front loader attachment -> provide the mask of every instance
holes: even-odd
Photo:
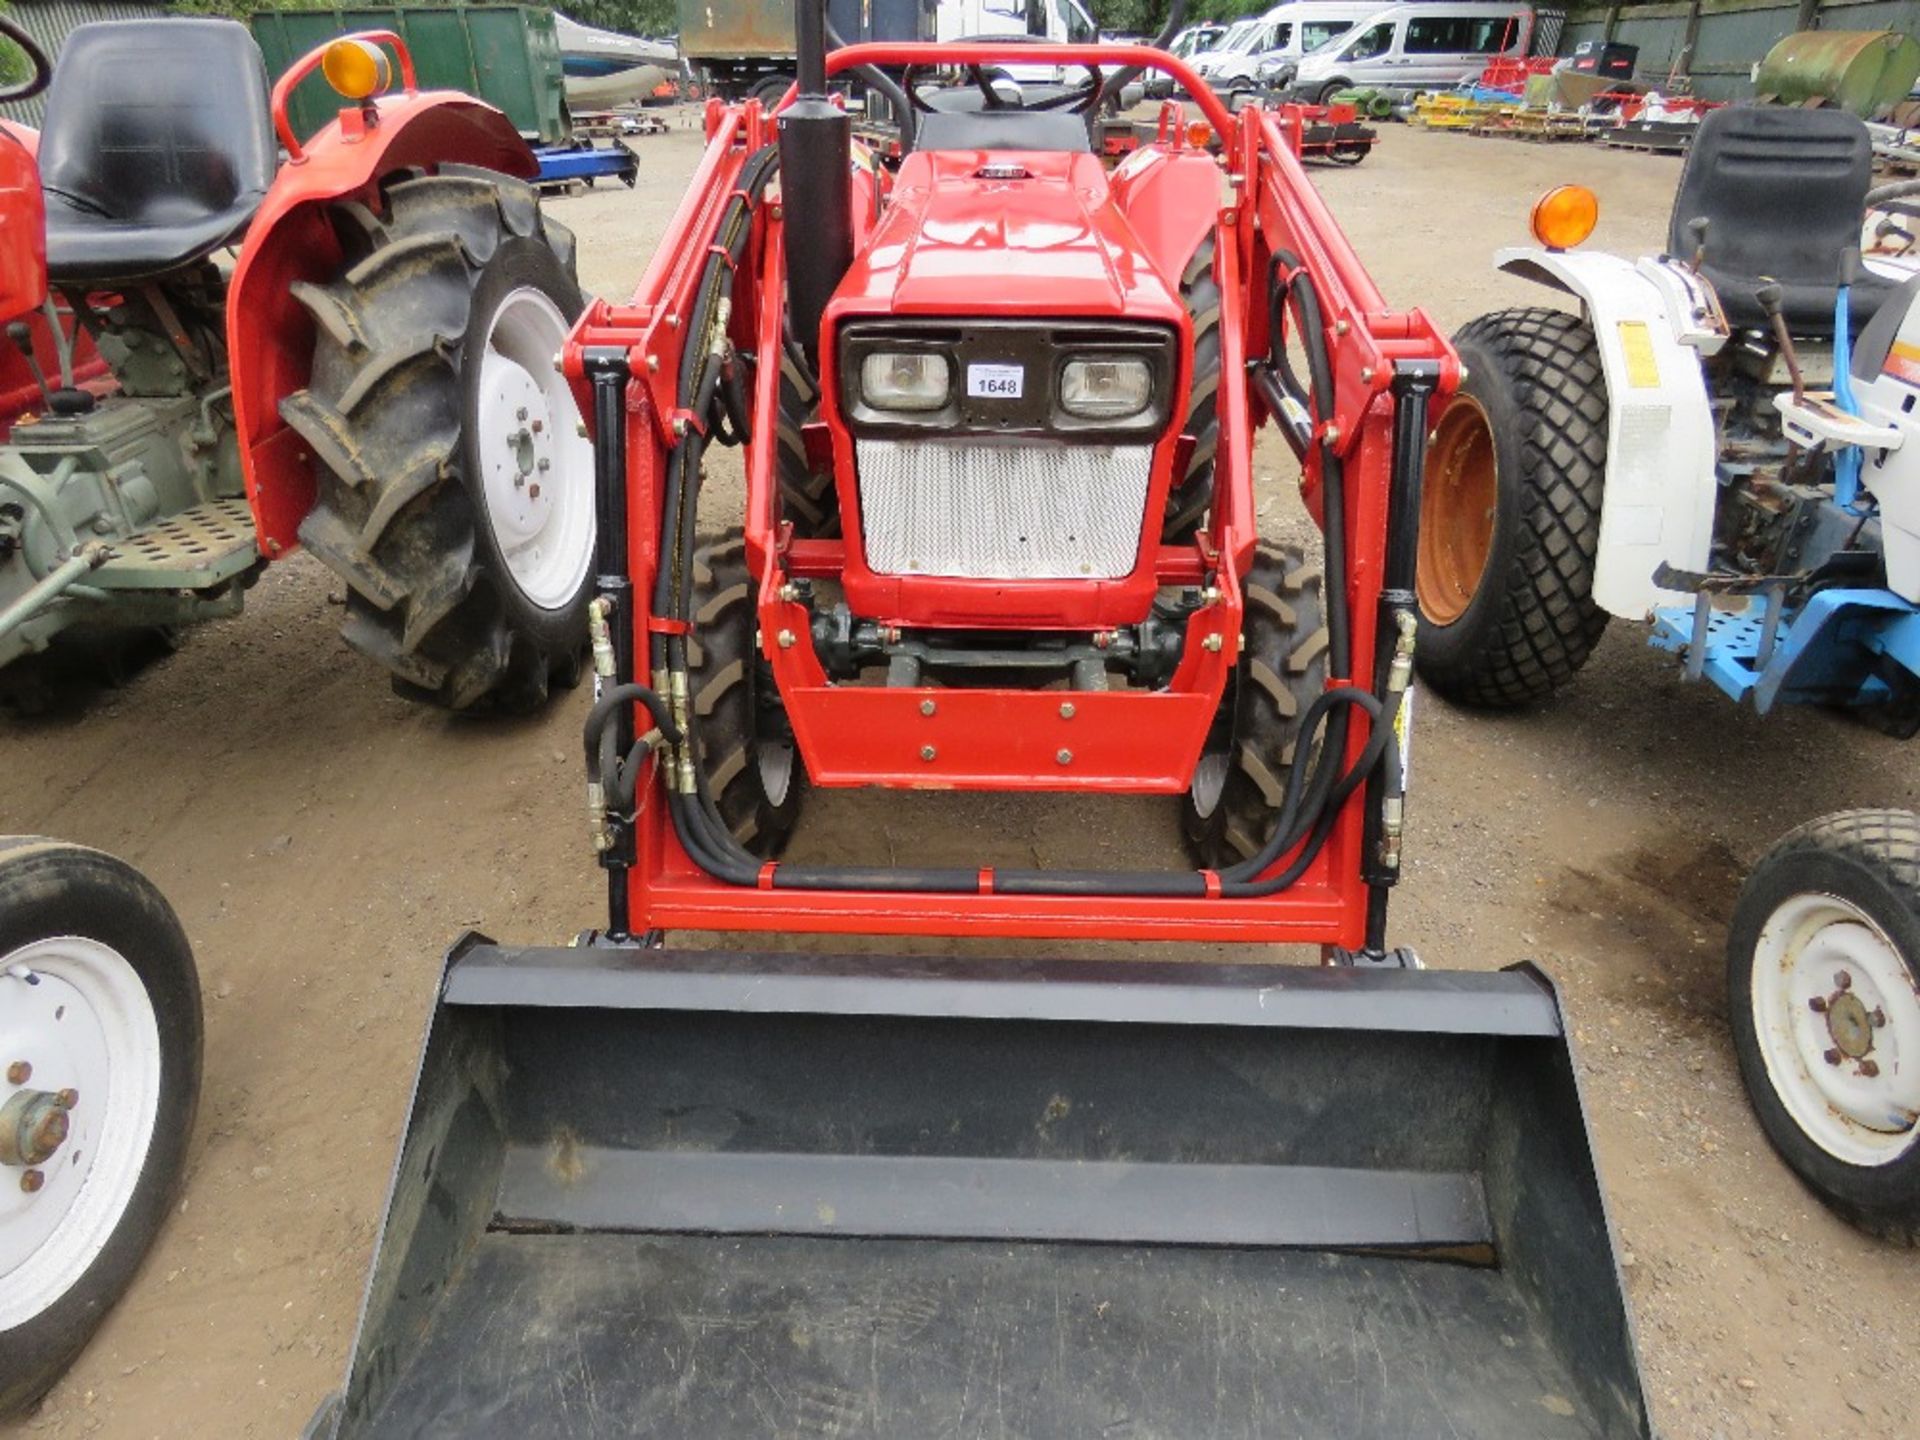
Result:
[[[318,1440],[397,1437],[882,1436],[1378,1437],[1645,1437],[1651,1433],[1618,1271],[1556,995],[1538,971],[1479,973],[1140,963],[848,959],[602,948],[508,949],[471,937],[455,949],[430,1031],[345,1389],[313,1423]]]

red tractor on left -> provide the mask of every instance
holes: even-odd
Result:
[[[501,112],[463,93],[420,91],[406,46],[389,31],[351,35],[306,55],[272,87],[249,31],[230,20],[171,18],[81,25],[51,65],[10,25],[48,93],[42,130],[0,125],[0,642],[0,667],[73,635],[169,634],[184,622],[233,613],[266,566],[303,545],[343,581],[347,642],[388,669],[400,693],[454,709],[530,710],[579,672],[595,530],[590,444],[554,359],[581,307],[570,234],[540,213],[531,152]],[[303,142],[287,121],[290,91],[317,69],[343,98],[339,117]]]

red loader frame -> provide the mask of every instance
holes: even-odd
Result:
[[[1186,787],[1239,652],[1245,576],[1256,545],[1251,449],[1255,428],[1277,416],[1244,377],[1269,344],[1269,275],[1305,273],[1317,294],[1332,382],[1330,406],[1296,433],[1307,503],[1323,519],[1323,453],[1339,458],[1344,478],[1351,674],[1328,676],[1328,688],[1371,685],[1385,576],[1396,448],[1396,373],[1415,368],[1428,378],[1414,418],[1454,390],[1458,362],[1426,315],[1389,309],[1299,163],[1297,138],[1256,108],[1235,117],[1183,62],[1142,46],[1049,46],[1051,63],[1169,71],[1222,138],[1229,199],[1219,205],[1217,169],[1198,208],[1192,188],[1168,191],[1154,225],[1216,227],[1215,275],[1222,298],[1220,436],[1210,520],[1189,544],[1161,544],[1157,521],[1177,446],[1171,435],[1158,449],[1135,573],[1110,584],[1046,581],[949,583],[875,577],[862,556],[850,437],[830,405],[808,441],[832,446],[847,539],[797,540],[777,519],[773,434],[782,346],[784,206],[760,203],[734,283],[730,335],[738,350],[758,357],[745,531],[763,644],[815,785],[1174,793]],[[657,786],[643,786],[630,869],[613,871],[635,930],[709,929],[1309,943],[1352,950],[1370,942],[1366,789],[1349,794],[1316,858],[1294,884],[1270,896],[1228,896],[1210,871],[1196,894],[1007,894],[984,867],[970,893],[776,888],[771,862],[752,887],[716,879],[678,841]],[[720,214],[739,191],[745,161],[776,138],[773,118],[757,104],[708,103],[706,151],[687,195],[629,304],[591,303],[569,342],[563,363],[594,423],[602,464],[623,463],[634,623],[622,640],[644,655],[651,634],[673,624],[646,612],[656,566],[668,452],[694,418],[680,408],[675,386],[694,294]],[[917,625],[962,624],[1096,630],[1161,585],[1208,586],[1211,602],[1191,616],[1181,663],[1164,690],[1063,692],[829,684],[790,582],[826,576],[880,604],[858,612]],[[985,42],[952,45],[867,44],[831,52],[827,70],[1030,61],[1032,50]],[[856,254],[864,249],[891,178],[872,165],[855,176]],[[1144,147],[1114,174],[1114,187],[1148,183],[1151,168],[1191,149],[1176,125],[1170,142]],[[1191,351],[1191,326],[1183,313],[1145,316],[1178,326],[1183,358]],[[1142,248],[1179,255],[1175,237],[1141,233]],[[1424,424],[1400,443],[1414,458],[1414,496]],[[834,394],[831,347],[822,347],[822,394]],[[1347,737],[1350,762],[1366,747],[1365,726]],[[828,317],[849,305],[848,286],[837,293]],[[609,356],[626,379],[607,380]]]

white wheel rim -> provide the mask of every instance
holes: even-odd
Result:
[[[1920,1137],[1920,996],[1900,951],[1870,916],[1848,901],[1826,894],[1801,894],[1782,903],[1764,924],[1754,954],[1750,994],[1759,1047],[1774,1091],[1797,1126],[1825,1152],[1844,1163],[1865,1167],[1886,1166],[1910,1151]]]
[[[513,582],[529,602],[545,610],[563,610],[578,593],[592,564],[595,534],[592,445],[579,434],[579,414],[570,388],[553,364],[571,328],[555,303],[536,287],[521,287],[510,292],[491,315],[480,358],[476,448],[480,461],[487,522]]]
[[[29,944],[0,959],[0,1107],[22,1091],[77,1091],[66,1138],[49,1158],[34,1167],[45,1179],[32,1194],[21,1185],[29,1166],[0,1165],[0,1333],[41,1315],[72,1289],[98,1257],[119,1224],[143,1174],[155,1127],[162,1085],[158,1021],[140,976],[119,952],[90,938],[56,937]],[[22,1062],[31,1069],[25,1085],[13,1083],[9,1072]]]

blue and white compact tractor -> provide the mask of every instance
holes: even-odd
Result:
[[[1712,111],[1701,124],[1678,187],[1666,253],[1632,259],[1575,248],[1593,231],[1598,202],[1578,186],[1551,191],[1533,210],[1535,246],[1501,251],[1497,267],[1563,292],[1578,308],[1521,308],[1479,317],[1455,337],[1467,375],[1437,424],[1426,465],[1419,558],[1419,670],[1434,690],[1462,704],[1509,708],[1541,699],[1573,680],[1612,617],[1650,624],[1652,644],[1678,654],[1685,673],[1765,712],[1787,701],[1842,707],[1901,739],[1920,725],[1920,231],[1893,187],[1871,192],[1872,147],[1864,124],[1844,112],[1739,107]],[[1729,1011],[1742,1075],[1769,1138],[1785,1159],[1838,1212],[1875,1234],[1920,1240],[1920,818],[1903,810],[1831,814],[1787,835],[1747,879],[1728,939]]]

